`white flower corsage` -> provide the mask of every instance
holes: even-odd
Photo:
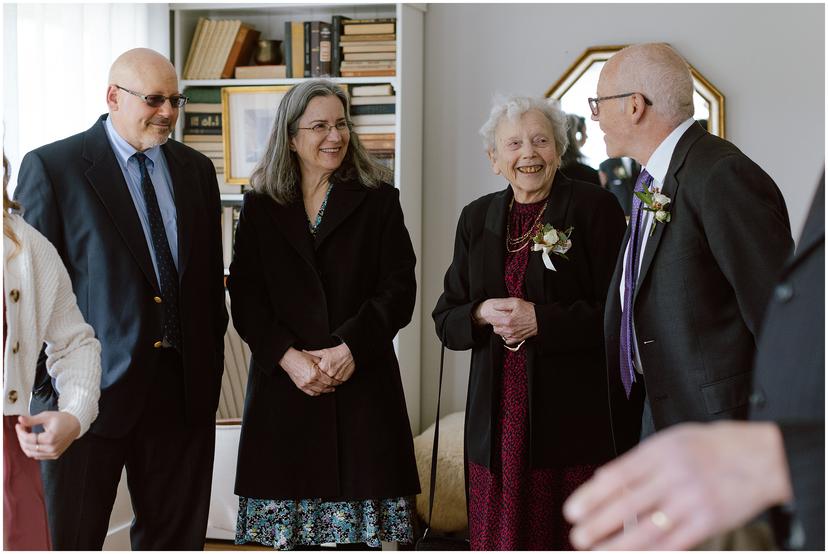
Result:
[[[654,216],[649,235],[652,236],[655,230],[656,223],[661,223],[665,224],[671,222],[671,214],[668,205],[672,202],[668,196],[661,194],[660,189],[655,189],[651,193],[650,191],[640,192],[635,192],[636,196],[642,201],[644,210],[654,212]]]
[[[542,259],[546,268],[555,272],[556,270],[549,256],[549,251],[563,258],[568,260],[566,254],[572,246],[572,242],[570,236],[574,228],[571,226],[564,231],[556,230],[551,224],[545,224],[535,235],[532,239],[534,243],[533,247],[533,251],[542,251]]]

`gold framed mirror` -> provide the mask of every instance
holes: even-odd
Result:
[[[602,133],[597,122],[592,121],[587,101],[588,97],[595,96],[599,74],[605,62],[615,53],[625,46],[600,46],[588,48],[569,68],[557,82],[547,91],[546,96],[558,99],[564,112],[584,117],[587,127],[587,136],[592,137],[581,148],[583,154],[596,165],[606,157]],[[695,118],[711,133],[720,137],[725,138],[725,99],[723,94],[695,68],[690,64],[690,68],[694,82],[694,90]]]

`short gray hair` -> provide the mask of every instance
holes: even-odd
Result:
[[[566,150],[569,143],[567,132],[568,125],[566,115],[561,109],[558,101],[551,98],[525,97],[513,95],[508,97],[500,96],[495,97],[488,119],[480,129],[479,133],[483,138],[485,147],[490,151],[496,151],[496,131],[499,124],[504,118],[514,121],[529,111],[536,110],[542,113],[547,119],[552,127],[559,164],[563,154]]]
[[[646,43],[627,46],[612,57],[619,56],[616,68],[617,83],[625,89],[616,93],[639,92],[645,95],[653,104],[652,109],[673,124],[677,125],[694,115],[693,93],[694,89],[693,79],[687,62],[669,45],[662,43]]]
[[[299,120],[313,98],[323,96],[335,96],[342,102],[345,116],[349,129],[353,127],[350,117],[348,96],[341,88],[329,80],[321,79],[312,79],[293,86],[280,102],[265,153],[251,175],[250,182],[255,191],[266,194],[282,205],[290,203],[299,197],[298,192],[301,185],[301,176],[297,154],[290,149],[290,140],[298,133]],[[356,177],[364,187],[375,188],[384,182],[389,183],[393,180],[390,171],[380,164],[369,155],[355,133],[351,132],[348,148],[342,164],[332,175],[342,180]]]

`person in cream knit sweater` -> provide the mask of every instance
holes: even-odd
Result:
[[[4,422],[4,549],[42,550],[50,548],[42,486],[37,460],[56,459],[78,438],[86,432],[98,413],[101,371],[99,342],[79,311],[68,274],[56,250],[49,241],[11,210],[18,207],[9,200],[5,190],[8,175],[7,162],[4,157],[4,208],[3,217],[4,239],[4,373],[3,378]],[[36,363],[45,342],[46,368],[59,394],[59,411],[48,411],[29,417],[29,400],[34,387]]]

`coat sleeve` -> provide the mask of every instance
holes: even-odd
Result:
[[[785,202],[771,178],[750,160],[742,155],[733,155],[722,159],[713,167],[703,188],[700,213],[706,238],[717,264],[732,287],[743,319],[753,335],[757,338],[771,290],[781,268],[793,251],[793,243]]]
[[[56,250],[45,238],[32,231],[33,238],[31,242],[34,279],[42,293],[37,296],[38,311],[47,310],[43,339],[45,343],[46,367],[49,374],[55,381],[55,387],[59,394],[58,409],[76,416],[81,426],[80,435],[85,433],[98,414],[98,402],[100,395],[101,370],[100,343],[95,337],[92,327],[86,323],[77,305],[69,276]],[[43,298],[54,298],[54,303],[50,306],[43,305]],[[48,290],[54,290],[54,296],[46,294]]]
[[[406,326],[411,320],[416,299],[416,279],[415,274],[416,258],[408,231],[405,226],[398,189],[392,189],[383,211],[386,215],[380,235],[380,272],[374,292],[361,306],[355,315],[344,321],[332,334],[347,344],[358,368],[374,357],[383,353],[376,344],[390,343],[399,330]]]
[[[470,238],[469,207],[463,210],[458,221],[455,239],[453,258],[444,278],[444,290],[437,302],[432,314],[435,323],[437,335],[442,340],[445,336],[445,347],[454,350],[469,350],[478,342],[491,335],[491,326],[480,327],[474,326],[472,314],[482,299],[471,299],[469,275]]]
[[[222,245],[221,212],[222,212],[220,195],[214,166],[205,160],[205,187],[208,195],[207,202],[209,209],[207,216],[211,221],[209,227],[212,235],[207,243],[212,249],[209,255],[210,264],[209,273],[211,281],[210,301],[215,314],[214,320],[214,347],[216,354],[216,371],[220,377],[224,369],[224,337],[229,319],[225,299],[224,274],[224,265]],[[219,377],[217,383],[222,382]]]
[[[271,235],[272,229],[258,228],[262,221],[256,196],[248,194],[245,198],[235,233],[234,252],[228,283],[234,327],[249,346],[257,366],[273,375],[280,371],[279,363],[284,354],[296,341],[296,337],[277,319],[270,299],[266,282],[261,267],[263,267],[258,241]]]
[[[582,299],[569,304],[558,302],[534,305],[538,332],[534,339],[535,347],[543,354],[547,354],[591,348],[603,348],[604,318],[604,307],[626,226],[623,212],[615,198],[609,194],[600,194],[592,204],[586,228],[573,230],[572,240],[586,240],[585,248],[590,276],[591,300]]]
[[[794,498],[792,513],[795,520],[804,529],[804,544],[795,546],[806,550],[820,550],[824,549],[825,499],[823,494],[825,483],[825,429],[824,420],[819,421],[778,423],[782,434]],[[785,539],[789,537],[779,537]]]

